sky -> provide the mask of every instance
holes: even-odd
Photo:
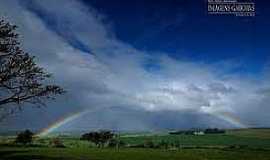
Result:
[[[266,1],[255,1],[256,7],[256,17],[239,17],[232,15],[208,15],[207,10],[207,4],[205,0],[170,0],[166,1],[152,0],[125,1],[115,0],[110,1],[102,0],[45,0],[0,0],[0,16],[18,26],[22,48],[37,58],[37,63],[55,76],[49,81],[61,85],[68,92],[63,96],[59,97],[54,101],[48,102],[46,107],[25,106],[25,109],[9,117],[0,123],[0,130],[15,130],[29,128],[35,130],[41,130],[72,114],[83,113],[55,130],[66,131],[108,129],[128,131],[152,131],[170,129],[218,127],[223,128],[260,127],[270,127],[269,107],[270,97],[270,50],[269,43],[270,31],[269,12]]]

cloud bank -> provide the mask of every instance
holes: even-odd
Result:
[[[247,74],[230,72],[235,67],[239,67],[236,62],[228,61],[222,61],[215,63],[196,62],[171,58],[165,53],[152,53],[148,51],[139,50],[128,44],[118,39],[113,30],[113,23],[95,9],[85,5],[80,1],[72,0],[67,3],[63,0],[31,1],[8,0],[0,2],[0,15],[19,26],[18,30],[21,36],[22,46],[25,50],[37,57],[38,63],[55,75],[53,81],[61,85],[67,90],[68,94],[54,102],[49,103],[47,108],[40,110],[30,108],[2,123],[3,128],[42,128],[65,114],[80,110],[96,110],[67,125],[66,129],[109,128],[127,130],[137,129],[142,130],[199,127],[243,127],[270,126],[269,109],[268,105],[270,101],[269,69],[265,69],[262,74],[256,76]]]

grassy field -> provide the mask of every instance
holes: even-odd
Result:
[[[147,141],[152,141],[153,143],[158,145],[160,143],[164,142],[168,142],[169,144],[173,144],[177,143],[179,145],[184,147],[193,146],[201,147],[206,146],[229,146],[236,145],[247,146],[255,148],[269,148],[270,144],[270,140],[261,139],[253,137],[243,137],[231,135],[204,135],[202,136],[184,135],[179,136],[175,135],[167,135],[165,136],[151,136],[131,137],[121,138],[123,141],[129,144],[134,145],[143,144]]]
[[[169,150],[137,148],[125,148],[118,151],[114,149],[108,149],[86,148],[63,148],[65,149],[57,148],[2,148],[0,152],[1,158],[3,160],[27,160],[31,159],[40,160],[92,160],[96,159],[101,160],[146,160],[150,159],[157,160],[177,160],[181,159],[186,160],[245,160],[270,160],[270,153],[265,151],[247,150],[240,150],[232,149],[234,150],[216,149],[193,149],[173,150]]]
[[[251,137],[255,138],[264,139],[270,139],[270,129],[236,129],[234,130],[228,130],[227,133],[229,135],[233,135],[239,137],[246,137],[251,138]]]
[[[113,148],[97,148],[88,142],[79,140],[79,137],[60,137],[66,148],[55,148],[50,145],[50,141],[54,138],[49,138],[35,139],[33,145],[28,147],[13,145],[14,137],[2,137],[0,143],[0,160],[27,160],[31,159],[40,160],[91,160],[95,159],[102,160],[146,160],[151,159],[158,160],[160,159],[177,160],[181,159],[186,160],[239,160],[270,160],[270,129],[246,129],[244,130],[229,130],[224,134],[202,135],[198,136],[192,135],[178,135],[156,134],[124,134],[120,136],[120,140],[123,142],[123,146],[119,149]],[[151,142],[151,148],[145,146]],[[162,146],[163,143],[167,144],[166,147]]]

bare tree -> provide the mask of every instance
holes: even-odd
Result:
[[[54,99],[56,95],[64,93],[64,90],[60,87],[56,85],[52,85],[48,84],[47,79],[51,78],[51,74],[46,73],[43,68],[39,67],[36,63],[34,57],[25,52],[21,49],[20,44],[18,40],[18,34],[15,32],[17,27],[3,20],[0,20],[0,113],[1,111],[0,118],[4,118],[7,113],[2,114],[4,110],[11,112],[15,109],[22,109],[24,103],[29,103],[38,106],[45,105],[45,99]]]

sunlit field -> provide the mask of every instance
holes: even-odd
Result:
[[[254,160],[266,160],[270,159],[270,129],[245,129],[241,130],[229,130],[224,134],[198,135],[182,135],[156,134],[155,133],[149,134],[121,134],[120,137],[121,145],[117,147],[111,147],[107,146],[103,148],[98,148],[93,144],[87,141],[80,140],[79,137],[65,136],[56,136],[64,143],[62,148],[51,146],[51,142],[55,137],[55,136],[44,138],[36,138],[32,144],[26,146],[14,144],[14,137],[10,137],[6,136],[1,138],[1,145],[0,154],[1,160],[10,160],[14,159],[23,160],[33,159],[46,160],[66,159],[69,160],[76,159],[83,160],[81,159],[117,160],[122,159],[135,160],[152,159],[161,160],[168,159],[203,160],[207,159],[218,160],[233,160],[237,159]]]

